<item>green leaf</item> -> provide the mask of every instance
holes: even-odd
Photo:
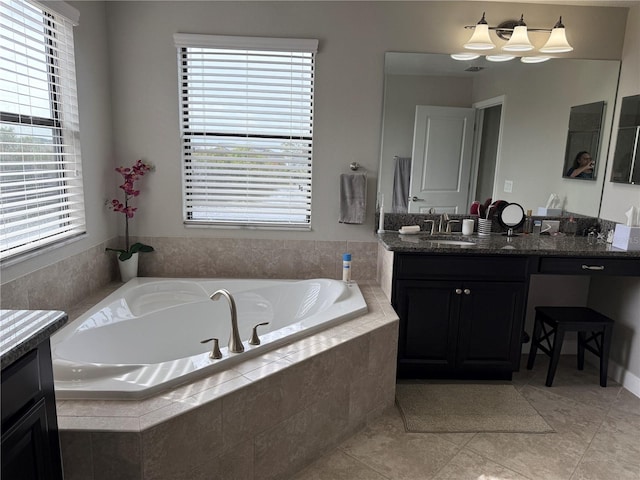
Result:
[[[143,244],[138,242],[131,245],[130,250],[131,253],[144,252],[150,252],[154,251],[154,248],[148,245]]]
[[[121,249],[109,248],[105,248],[106,251],[113,251],[119,253],[118,258],[121,261],[125,261],[131,258],[134,253],[143,252],[150,252],[154,251],[154,248],[148,245],[143,244],[138,242],[130,246],[129,250]]]

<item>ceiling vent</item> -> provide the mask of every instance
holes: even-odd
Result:
[[[484,69],[484,67],[476,66],[471,66],[467,68],[466,67],[465,71],[472,72],[478,72]]]

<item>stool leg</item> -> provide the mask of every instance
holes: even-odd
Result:
[[[585,343],[586,335],[584,331],[579,331],[578,334],[577,357],[577,366],[578,370],[584,370],[584,365]]]
[[[603,333],[601,353],[600,360],[600,383],[601,387],[606,387],[607,385],[608,362],[609,358],[611,338],[612,336],[612,325],[605,325]]]
[[[562,326],[558,325],[555,332],[554,337],[552,353],[551,359],[549,367],[545,384],[547,387],[551,387],[559,360],[560,354],[562,348],[563,340],[565,332]]]
[[[530,350],[528,357],[527,364],[527,369],[531,370],[533,367],[537,351],[538,343],[542,327],[542,321],[536,316],[535,320],[534,327],[532,334]]]

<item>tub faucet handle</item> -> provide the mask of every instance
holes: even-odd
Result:
[[[264,323],[259,323],[254,326],[252,330],[252,334],[250,339],[249,339],[248,343],[252,345],[260,345],[260,340],[257,334],[257,328],[260,326],[264,326],[269,324],[269,322],[262,322]]]
[[[222,358],[222,354],[219,347],[219,339],[217,338],[209,338],[211,339],[206,339],[201,341],[200,343],[207,343],[211,341],[213,341],[213,346],[212,350],[208,356],[212,359],[218,359]]]

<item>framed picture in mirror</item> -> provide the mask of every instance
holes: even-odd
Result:
[[[622,101],[616,145],[610,182],[640,185],[640,100],[640,95],[633,95],[635,96],[624,97]]]
[[[597,169],[596,161],[598,157],[605,103],[604,101],[591,103],[571,107],[570,113],[569,124],[563,169],[563,177],[584,180],[595,180]]]

